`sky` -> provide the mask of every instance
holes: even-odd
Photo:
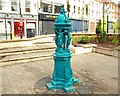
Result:
[[[120,0],[113,0],[114,2],[118,4],[119,1],[120,3]]]

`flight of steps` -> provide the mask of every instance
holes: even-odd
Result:
[[[53,54],[55,50],[56,46],[54,40],[54,36],[52,36],[50,37],[39,38],[31,41],[29,41],[26,43],[23,41],[21,45],[19,43],[21,42],[17,43],[17,42],[13,44],[11,43],[12,46],[10,47],[8,47],[0,48],[0,66],[4,66],[21,63],[34,61],[39,60],[43,60],[53,58]],[[29,46],[27,45],[28,43],[29,45]],[[16,45],[14,47],[13,45]],[[73,50],[72,53],[74,53]],[[27,46],[24,45],[26,44]]]
[[[49,37],[49,39],[45,38],[35,39],[37,40],[29,41],[28,43],[29,45],[29,42],[32,42],[32,45],[29,46],[19,46],[19,43],[18,46],[7,47],[1,48],[0,49],[0,66],[2,66],[14,64],[26,62],[29,62],[38,60],[42,60],[52,58],[52,56],[56,47],[55,43],[54,42],[53,37]],[[17,44],[16,42],[15,44]],[[24,45],[24,43],[22,44]]]

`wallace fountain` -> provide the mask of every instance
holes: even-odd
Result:
[[[71,26],[69,18],[66,16],[64,7],[63,5],[60,11],[60,13],[55,21],[54,25],[55,37],[55,42],[57,47],[53,55],[54,59],[54,70],[52,75],[52,79],[48,84],[47,82],[46,86],[49,90],[60,89],[68,93],[69,92],[75,91],[74,90],[75,88],[73,86],[74,83],[78,83],[79,81],[78,79],[73,77],[72,69],[71,67],[71,63],[70,61],[72,56],[70,51],[69,47],[71,40],[71,36],[70,34],[71,30]]]

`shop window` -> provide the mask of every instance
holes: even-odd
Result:
[[[18,11],[18,2],[15,0],[11,0],[11,10],[14,11]]]
[[[3,24],[4,23],[0,21],[0,34],[4,33]]]
[[[30,12],[30,0],[26,0],[25,3],[25,12]]]

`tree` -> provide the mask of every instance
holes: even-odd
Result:
[[[96,27],[96,32],[98,39],[98,41],[103,42],[106,40],[106,31],[103,32],[102,28],[102,24],[100,19]]]

